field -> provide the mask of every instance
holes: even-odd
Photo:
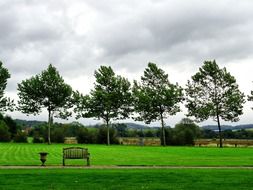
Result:
[[[253,174],[253,170],[241,169],[163,169],[102,169],[40,169],[32,170],[28,169],[16,170],[15,169],[9,170],[0,170],[0,190],[11,190],[32,189],[39,190],[43,189],[47,190],[84,189],[90,189],[94,190],[105,189],[113,189],[117,190],[132,189],[162,189],[185,190],[195,189],[216,190],[216,189],[223,190],[253,190],[253,182],[252,178]]]
[[[223,148],[223,149],[211,147],[177,147],[125,146],[115,145],[111,146],[99,145],[74,145],[88,148],[91,155],[91,165],[96,167],[72,168],[53,168],[49,166],[61,167],[62,161],[62,148],[71,146],[72,145],[56,144],[51,145],[43,144],[28,144],[0,143],[0,190],[43,189],[52,189],[56,190],[73,189],[148,189],[163,189],[184,190],[188,189],[233,190],[248,190],[253,189],[253,148]],[[49,153],[45,168],[41,167],[38,152],[45,151]],[[67,160],[67,165],[84,165],[83,160]],[[27,166],[35,166],[36,168],[30,170]],[[130,166],[145,166],[138,169]],[[22,169],[17,169],[17,166],[23,166]],[[204,166],[210,168],[201,168],[198,166]],[[124,168],[116,166],[128,166]],[[162,167],[156,168],[152,166],[160,166]],[[230,166],[225,169],[224,166]]]
[[[79,145],[88,148],[91,155],[91,165],[118,165],[122,166],[135,165],[146,165],[151,166],[155,165],[160,166],[253,166],[253,148],[223,148],[223,149],[212,147],[213,148],[201,147],[160,147],[142,146],[144,147],[136,146],[126,146],[114,145],[110,146],[100,145]],[[44,151],[49,153],[46,165],[62,165],[62,147],[68,147],[71,145],[57,144],[50,145],[44,144],[26,144],[4,143],[0,143],[0,165],[40,165],[39,152]],[[67,160],[66,164],[77,165],[83,165],[83,160]]]

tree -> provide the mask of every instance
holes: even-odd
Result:
[[[6,111],[8,110],[13,111],[14,103],[14,101],[9,98],[5,97],[4,94],[5,96],[4,92],[7,85],[7,81],[10,77],[10,75],[7,69],[3,67],[3,64],[0,60],[0,112]]]
[[[242,114],[243,105],[245,102],[244,98],[244,94],[239,90],[236,80],[229,72],[227,72],[226,68],[220,69],[215,61],[205,61],[203,66],[199,70],[196,74],[192,76],[192,81],[188,81],[186,92],[187,96],[186,100],[187,102],[186,106],[188,109],[188,116],[193,116],[199,121],[203,121],[211,118],[216,121],[218,125],[220,142],[220,147],[222,147],[222,139],[221,130],[220,119],[227,121],[235,122],[239,120],[238,116]]]
[[[251,91],[251,95],[248,96],[248,101],[253,101],[253,91]],[[253,107],[251,108],[252,110],[253,108]]]
[[[24,113],[37,115],[41,112],[43,108],[46,108],[48,112],[48,143],[51,144],[50,135],[50,129],[53,121],[53,117],[57,117],[65,119],[72,114],[67,110],[72,107],[72,88],[67,84],[64,81],[55,67],[50,64],[47,69],[43,71],[39,74],[34,76],[29,79],[23,80],[18,86],[18,93],[19,99],[18,103],[19,105],[18,109]]]
[[[161,69],[157,67],[155,63],[149,63],[147,68],[145,69],[144,74],[141,78],[141,84],[137,83],[137,81],[134,81],[133,91],[134,107],[135,111],[140,115],[134,119],[140,121],[144,121],[148,124],[154,121],[160,120],[162,129],[162,139],[161,144],[166,145],[165,133],[164,128],[165,127],[164,120],[166,118],[170,115],[174,115],[180,111],[179,103],[183,100],[183,90],[178,84],[174,84],[170,83],[168,79],[168,75]]]
[[[11,138],[13,138],[17,133],[19,129],[19,128],[14,120],[9,116],[5,116],[3,119],[4,121],[7,125],[9,129],[9,131],[11,134]]]
[[[107,138],[108,128],[104,126],[101,126],[98,131],[97,137],[98,139],[97,138],[97,143],[102,144],[107,144],[108,142]],[[110,136],[109,134],[110,142],[112,144],[119,144],[117,137],[117,133],[115,129],[113,128],[109,128],[109,132]]]
[[[3,120],[0,120],[0,142],[7,142],[11,141],[11,134],[8,130],[8,126],[6,124]]]
[[[176,124],[174,129],[177,143],[177,145],[194,145],[194,139],[197,139],[195,138],[200,137],[200,130],[198,125],[197,125],[191,120],[187,118],[183,118],[178,124]]]
[[[103,119],[105,123],[107,130],[107,145],[111,145],[110,144],[109,123],[113,118],[114,120],[127,118],[131,112],[131,84],[127,79],[120,76],[116,76],[114,72],[111,67],[102,66],[95,72],[95,76],[96,80],[94,89],[91,91],[89,95],[83,95],[78,92],[74,93],[75,104],[76,106],[74,110],[78,115],[76,116],[78,117]]]
[[[119,137],[126,137],[127,133],[127,125],[123,123],[117,123],[119,124],[114,124],[113,127],[114,128],[117,130],[117,133]]]

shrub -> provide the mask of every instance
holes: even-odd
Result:
[[[35,131],[37,132],[34,132],[33,137],[33,143],[43,143],[44,141],[42,137],[40,137],[39,132]]]
[[[112,127],[115,128],[119,137],[126,137],[127,135],[127,125],[122,123],[118,123],[116,124],[112,124]]]
[[[51,136],[51,142],[60,143],[64,143],[64,139],[65,137],[63,129],[59,127],[60,128],[56,128],[52,131]]]
[[[91,143],[89,141],[89,133],[87,129],[88,128],[82,128],[80,129],[79,130],[79,134],[78,132],[77,137],[78,143],[85,144]]]
[[[98,137],[97,139],[98,133],[98,129],[94,128],[89,128],[91,129],[88,129],[89,134],[88,138],[89,136],[89,143],[93,144],[97,144],[98,142],[97,141]]]
[[[176,145],[175,138],[175,133],[173,129],[171,128],[165,128],[165,135],[166,141],[166,145]]]
[[[28,142],[27,135],[25,132],[20,131],[14,136],[13,141],[19,143],[27,143]]]
[[[98,137],[97,142],[100,144],[107,144],[107,131],[106,127],[100,127],[98,133]],[[110,138],[110,144],[119,144],[119,142],[117,138],[117,134],[115,129],[114,128],[110,128],[109,130]]]
[[[9,129],[10,134],[11,132],[11,138],[12,138],[17,134],[18,128],[18,127],[15,121],[9,116],[5,116],[4,119],[4,121],[8,127]]]
[[[157,135],[155,133],[157,132],[153,130],[148,130],[146,131],[145,132],[144,136],[147,137],[154,137]]]
[[[11,140],[11,134],[8,130],[8,128],[5,122],[0,120],[0,142],[10,142]]]

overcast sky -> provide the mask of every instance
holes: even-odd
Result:
[[[7,95],[17,99],[17,84],[23,80],[41,72],[51,63],[57,68],[67,83],[75,89],[87,94],[93,86],[94,80],[94,71],[102,65],[110,65],[116,73],[127,77],[131,80],[140,78],[148,62],[154,62],[168,73],[170,81],[179,83],[183,87],[189,78],[197,72],[198,68],[202,65],[204,60],[215,60],[222,67],[226,67],[236,78],[241,90],[248,95],[253,87],[253,1],[223,0],[130,0],[126,1],[110,0],[68,0],[0,0],[0,59],[11,74],[6,91]],[[253,103],[246,103],[244,109],[244,114],[238,124],[253,123],[253,112],[250,108]],[[13,118],[46,120],[46,113],[34,117],[15,112],[9,113]],[[183,112],[166,120],[166,124],[173,125],[179,121],[186,113],[185,109]],[[81,123],[88,124],[99,122],[91,119],[81,119]],[[209,121],[200,124],[213,124]]]

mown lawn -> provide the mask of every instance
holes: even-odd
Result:
[[[29,189],[62,190],[69,189],[73,190],[78,189],[93,189],[91,190],[108,189],[122,190],[129,189],[160,189],[187,190],[192,189],[201,190],[205,189],[206,190],[253,190],[253,170],[241,169],[163,169],[87,169],[23,169],[19,170],[13,169],[8,170],[4,169],[0,171],[0,190],[18,190]]]
[[[146,146],[142,147],[138,146],[125,146],[115,145],[111,146],[99,145],[74,145],[77,146],[88,147],[91,154],[91,165],[160,165],[183,166],[253,166],[253,148],[209,148],[205,147],[201,148],[197,147],[154,147]],[[0,143],[0,165],[40,165],[39,152],[44,151],[49,153],[46,165],[62,165],[62,148],[71,146],[72,145],[56,144],[51,145],[43,144],[26,144],[4,143]],[[83,164],[83,160],[67,160],[67,164],[74,164],[78,165]]]

